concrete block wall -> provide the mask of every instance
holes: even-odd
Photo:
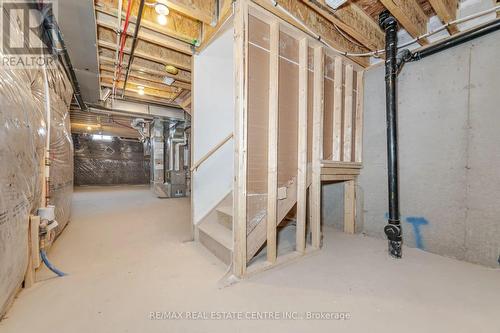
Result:
[[[438,254],[493,267],[500,267],[500,162],[500,31],[492,34],[405,66],[399,78],[398,95],[398,105],[400,168],[400,199],[405,245],[415,247]],[[383,227],[386,223],[387,205],[386,144],[384,65],[367,70],[365,77],[364,167],[359,180],[359,199],[358,223],[367,235],[383,238]]]

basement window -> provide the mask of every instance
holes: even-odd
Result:
[[[112,141],[112,136],[107,135],[93,134],[92,136],[92,140],[107,141]]]

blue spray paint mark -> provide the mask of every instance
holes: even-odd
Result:
[[[412,224],[413,228],[416,245],[416,247],[423,250],[424,248],[422,237],[420,230],[420,226],[424,225],[428,225],[429,223],[425,218],[421,217],[407,217],[405,222]]]
[[[424,248],[422,236],[420,228],[420,226],[429,224],[429,221],[423,217],[406,217],[405,219],[407,223],[411,224],[413,228],[414,235],[416,244],[416,247],[423,250]],[[387,211],[384,216],[385,216],[385,219],[389,219],[389,215]],[[500,263],[500,256],[499,258],[499,265]]]

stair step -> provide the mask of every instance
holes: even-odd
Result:
[[[232,230],[233,224],[233,210],[231,205],[222,205],[216,208],[218,220],[218,222],[226,228],[230,230]]]
[[[204,222],[198,227],[199,235],[199,240],[205,247],[222,261],[228,265],[231,263],[232,255],[232,245],[233,247],[232,231],[222,225],[216,219],[212,219]]]

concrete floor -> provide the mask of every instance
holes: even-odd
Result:
[[[22,291],[0,326],[0,332],[73,332],[259,332],[302,332],[315,330],[319,332],[386,332],[390,330],[406,332],[500,332],[500,271],[441,257],[418,250],[405,248],[405,259],[397,261],[386,256],[386,242],[368,237],[346,235],[325,227],[324,249],[298,262],[263,273],[250,279],[222,289],[216,286],[226,267],[196,243],[184,242],[190,235],[188,199],[161,200],[153,197],[146,187],[78,188],[75,194],[72,220],[49,254],[54,264],[70,275],[56,279],[44,268],[38,275],[38,283],[31,289]],[[243,316],[252,316],[254,311],[290,312],[296,317],[309,312],[349,312],[350,320],[150,320],[150,312],[160,312],[179,311],[241,311]]]

